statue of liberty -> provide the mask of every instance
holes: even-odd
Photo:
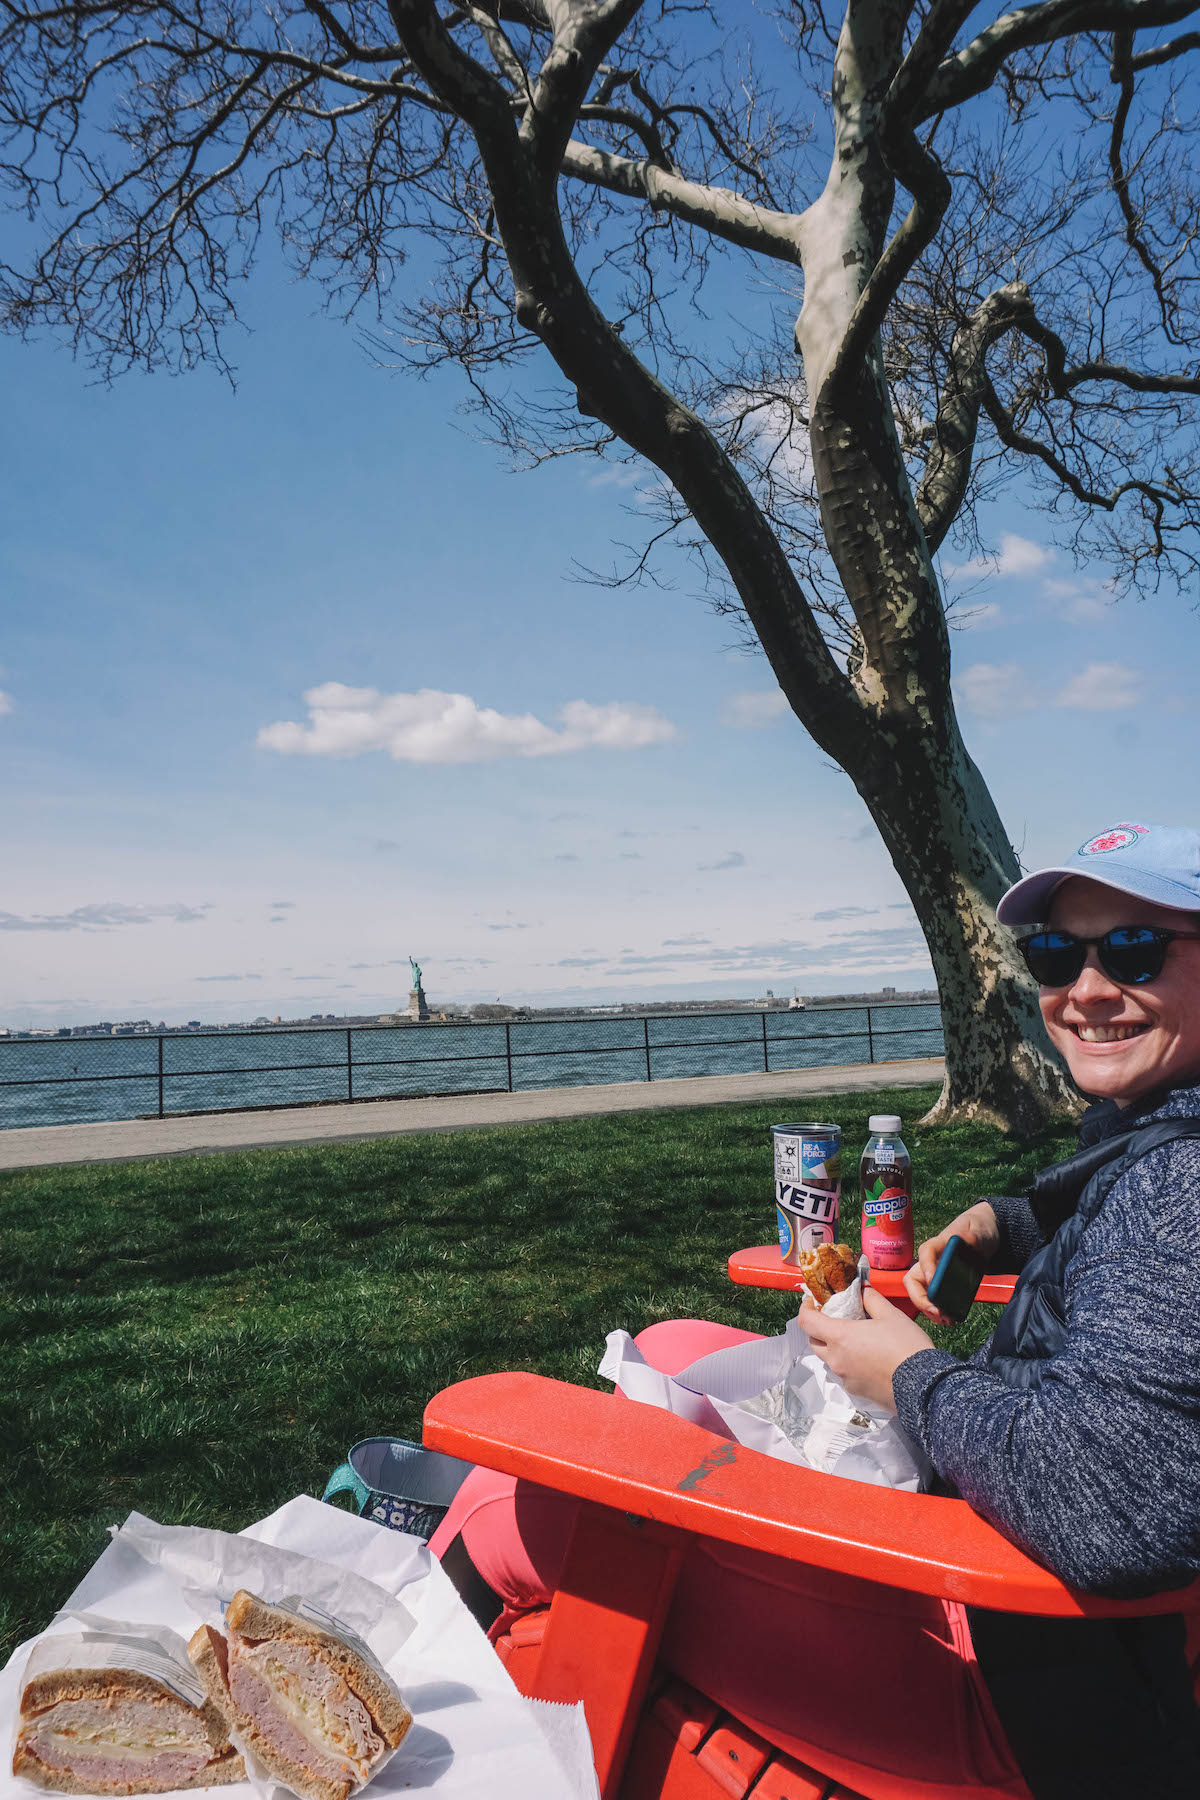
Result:
[[[414,991],[420,991],[422,986],[422,971],[420,965],[416,960],[409,956],[410,967],[412,972],[412,984]]]

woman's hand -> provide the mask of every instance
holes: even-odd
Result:
[[[999,1245],[999,1226],[994,1210],[987,1201],[979,1201],[956,1218],[937,1235],[923,1242],[919,1247],[916,1264],[905,1274],[904,1285],[917,1310],[938,1324],[954,1323],[928,1301],[927,1290],[941,1254],[952,1234],[961,1237],[985,1266],[990,1262]]]
[[[869,1317],[864,1320],[843,1320],[828,1318],[812,1304],[803,1305],[797,1321],[807,1333],[813,1349],[852,1396],[868,1399],[894,1414],[896,1410],[892,1389],[892,1378],[896,1368],[911,1356],[932,1346],[923,1329],[873,1288],[863,1288],[863,1302]]]

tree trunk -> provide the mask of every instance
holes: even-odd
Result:
[[[986,1117],[1008,1129],[1025,1130],[1072,1101],[1059,1071],[1036,1041],[1042,1033],[1028,981],[991,909],[1018,870],[986,787],[962,745],[949,693],[949,646],[941,599],[901,452],[877,344],[846,373],[837,358],[887,235],[895,185],[879,139],[881,112],[900,58],[908,7],[903,0],[851,0],[839,39],[834,82],[835,145],[823,195],[794,224],[806,293],[795,331],[811,397],[813,462],[826,539],[862,635],[863,657],[843,675],[778,540],[732,461],[700,419],[663,386],[604,318],[572,260],[553,194],[564,144],[542,142],[545,114],[531,113],[517,132],[510,111],[459,62],[432,15],[404,0],[406,49],[434,88],[446,81],[448,105],[463,100],[482,155],[514,287],[516,319],[539,338],[576,389],[579,410],[598,418],[667,476],[724,563],[794,712],[819,745],[848,771],[877,821],[925,930],[942,997],[948,1054],[946,1087],[936,1115]],[[554,85],[586,84],[577,46],[555,64]],[[570,106],[557,122],[569,129]]]
[[[833,747],[868,806],[921,922],[937,980],[947,1045],[944,1090],[928,1121],[978,1117],[1018,1134],[1038,1128],[1052,1115],[1077,1111],[1079,1101],[1044,1033],[1034,988],[1009,932],[994,917],[1001,894],[1021,875],[1017,861],[986,784],[962,741],[950,687],[949,641],[942,602],[895,433],[891,404],[877,359],[872,356],[855,381],[827,385],[813,413],[812,444],[825,536],[862,633],[864,653],[852,676],[869,721],[857,740]]]
[[[995,904],[1021,873],[987,787],[966,749],[951,712],[952,732],[944,743],[919,727],[893,734],[894,751],[858,784],[920,920],[935,972],[944,1023],[946,1070],[942,1093],[925,1122],[980,1118],[1015,1134],[1037,1130],[1050,1116],[1079,1112],[1080,1100],[1045,1036],[1033,986],[1009,931],[996,922]]]

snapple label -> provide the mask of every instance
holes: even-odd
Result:
[[[862,1203],[861,1243],[872,1270],[905,1270],[911,1266],[915,1255],[912,1209],[912,1174],[910,1157],[900,1137],[900,1120],[893,1116],[880,1116],[870,1119],[871,1135],[860,1162],[860,1187]]]

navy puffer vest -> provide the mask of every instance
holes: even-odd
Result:
[[[1200,1117],[1161,1120],[1104,1140],[1039,1173],[1027,1195],[1035,1218],[1049,1242],[1029,1260],[988,1346],[987,1367],[1012,1388],[1035,1389],[1041,1385],[1044,1364],[1059,1351],[1066,1333],[1065,1273],[1089,1224],[1098,1215],[1112,1187],[1134,1163],[1161,1146],[1183,1138],[1200,1138]]]

